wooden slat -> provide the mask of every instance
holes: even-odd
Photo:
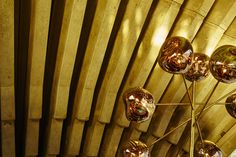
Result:
[[[72,76],[73,69],[76,56],[79,39],[86,6],[87,2],[86,0],[74,0],[72,1],[66,1],[65,6],[60,37],[56,61],[56,65],[54,74],[50,106],[49,126],[47,126],[48,139],[46,144],[47,148],[46,150],[46,154],[51,155],[55,155],[59,154],[60,148],[60,142],[63,120],[66,117],[67,109],[70,84]]]
[[[14,90],[14,1],[12,0],[1,0],[0,3],[0,22],[1,20],[0,27],[0,77],[1,85],[0,83],[1,91],[1,120],[14,120],[15,118],[15,104],[14,99],[15,101]]]
[[[29,119],[27,120],[26,133],[27,133],[26,136],[25,149],[26,147],[25,152],[25,154],[23,155],[28,156],[37,156],[38,154],[38,150],[39,134],[39,125],[40,121],[39,120],[35,120]]]
[[[15,122],[14,124],[15,118],[15,102],[14,79],[14,0],[0,0],[0,57],[0,98],[1,102],[0,106],[1,122],[1,151],[2,149],[1,156],[4,157],[14,157],[15,155]]]
[[[80,150],[81,142],[83,134],[84,126],[85,122],[83,121],[79,121],[81,120],[74,119],[73,123],[72,124],[68,126],[68,130],[70,130],[70,132],[68,132],[66,141],[65,148],[64,147],[65,151],[64,154],[68,155],[72,155],[72,154],[76,155],[79,154]]]
[[[94,19],[90,34],[86,51],[79,80],[79,82],[77,87],[75,99],[73,111],[73,118],[76,118],[82,121],[89,119],[90,111],[92,103],[94,91],[95,89],[96,83],[103,60],[110,37],[115,20],[118,9],[119,8],[120,0],[112,1],[98,1]],[[68,140],[69,148],[68,146],[65,154],[73,155],[77,155],[79,152],[81,139],[83,132],[80,132],[80,134],[74,134],[74,136],[70,136]],[[84,146],[84,151],[87,155],[92,154],[97,154],[101,139],[100,139],[95,147],[93,143],[89,142]],[[89,137],[89,133],[94,129],[88,129],[88,138],[92,138],[96,136]],[[76,123],[74,123],[71,128],[72,129],[77,128]],[[102,133],[98,134],[94,134],[102,137]],[[76,141],[74,139],[80,137],[80,139]],[[76,146],[78,147],[73,149],[69,147],[74,147]],[[94,123],[99,124],[95,119]],[[70,134],[71,130],[68,130],[68,134]],[[70,144],[72,139],[74,143]],[[98,131],[96,129],[93,131]]]
[[[99,156],[110,157],[111,157],[115,156],[119,143],[124,128],[113,123],[111,126],[108,127],[110,128],[105,131],[105,135],[103,143],[102,143],[100,152]]]
[[[2,147],[1,145],[2,150],[1,155],[3,157],[14,157],[16,156],[15,149],[15,126],[14,121],[2,121],[1,124],[1,143]]]
[[[42,111],[43,87],[44,71],[46,55],[47,43],[48,34],[50,17],[51,5],[51,0],[40,0],[38,1],[32,1],[31,4],[30,30],[29,41],[28,57],[27,78],[27,89],[26,94],[27,92],[26,98],[27,110],[26,131],[25,156],[38,155],[38,148],[39,126],[39,120],[41,119]],[[34,119],[37,121],[30,121]]]

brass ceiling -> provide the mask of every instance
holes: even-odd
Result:
[[[1,157],[28,156],[41,156],[54,157],[58,155],[68,157],[78,156],[85,157],[99,156],[104,157],[122,156],[121,147],[130,139],[140,139],[148,145],[190,117],[190,106],[166,105],[158,106],[151,120],[138,124],[129,122],[126,117],[122,97],[123,92],[131,87],[142,86],[153,94],[157,103],[168,103],[189,102],[181,75],[173,75],[161,70],[156,60],[161,46],[167,37],[176,36],[182,36],[186,38],[192,43],[194,51],[210,55],[218,47],[225,44],[236,45],[236,0],[230,0],[77,0],[0,0],[0,49],[1,111]],[[216,105],[205,112],[200,120],[203,138],[215,142],[221,149],[225,157],[229,155],[236,147],[236,120],[229,115],[223,105]],[[188,123],[177,130],[166,138],[155,144],[151,152],[152,157],[188,157],[190,128]],[[204,103],[215,86],[217,81],[211,75],[206,79],[197,83],[196,101]],[[236,83],[230,84],[219,83],[210,99],[210,104],[236,88]],[[189,89],[192,89],[191,82],[187,82]]]

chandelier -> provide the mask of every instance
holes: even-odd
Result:
[[[236,82],[236,47],[231,45],[224,45],[216,49],[210,57],[202,53],[193,53],[193,49],[191,43],[183,37],[177,36],[167,39],[161,47],[158,58],[158,62],[161,68],[165,71],[172,74],[181,74],[185,85],[191,108],[191,117],[161,137],[154,141],[149,145],[146,144],[139,140],[129,140],[126,145],[123,146],[123,157],[150,157],[150,147],[156,143],[163,139],[176,130],[191,121],[190,157],[222,157],[222,152],[216,144],[210,141],[203,139],[199,123],[199,119],[204,111],[210,108],[215,104],[220,102],[223,99],[227,97],[226,102],[224,103],[227,111],[232,117],[236,119],[236,94],[232,94],[236,91],[235,89],[219,99],[215,102],[209,103],[210,98],[219,83],[231,83]],[[133,121],[139,123],[141,123],[151,118],[158,103],[156,103],[152,94],[148,91],[141,87],[136,87],[127,90],[123,94],[123,98],[126,110],[126,116],[129,121]],[[195,106],[196,105],[195,96],[196,83],[206,78],[209,74],[210,72],[217,81],[217,82],[204,105],[197,114]],[[197,128],[200,138],[200,139],[195,145],[194,132],[195,128]],[[192,94],[188,89],[186,79],[192,82]]]

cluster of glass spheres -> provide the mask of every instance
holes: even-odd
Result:
[[[218,48],[214,51],[210,58],[206,55],[202,53],[193,53],[193,49],[191,43],[186,39],[182,37],[176,36],[167,39],[162,46],[160,50],[158,58],[158,62],[161,68],[167,72],[174,74],[183,74],[187,80],[192,81],[199,81],[205,79],[210,73],[219,81],[225,83],[231,83],[236,82],[236,47],[231,45],[225,45]],[[152,115],[155,110],[154,98],[151,93],[141,87],[137,87],[127,90],[123,95],[123,99],[126,106],[126,116],[128,120],[138,122],[138,123],[143,122],[149,119]],[[123,149],[123,153],[124,157],[146,157],[150,156],[148,147],[142,142],[138,140],[131,140],[125,145]],[[208,141],[207,141],[197,143],[195,147],[195,157],[222,157],[222,154],[219,148],[212,142]],[[225,106],[228,112],[232,117],[236,119],[236,93],[227,98]]]

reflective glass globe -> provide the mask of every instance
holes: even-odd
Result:
[[[216,144],[210,141],[204,140],[203,143],[201,141],[197,142],[197,144],[195,146],[195,150],[194,157],[222,157],[222,153],[221,151]]]
[[[230,96],[226,99],[226,105],[225,106],[228,112],[232,117],[236,119],[236,94],[234,94]]]
[[[219,81],[226,83],[232,83],[236,81],[236,47],[231,45],[225,45],[216,49],[213,53],[210,58],[209,67],[210,65],[210,70],[213,76]]]
[[[175,36],[170,38],[169,38],[165,41],[160,50],[158,58],[158,62],[161,68],[166,71],[173,74],[182,74],[186,72],[190,69],[192,63],[190,55],[193,53],[193,49],[191,43],[186,39],[183,37]]]
[[[126,106],[126,116],[128,120],[138,122],[142,122],[148,120],[152,115],[155,109],[155,106],[154,99],[151,93],[141,87],[134,87],[136,88],[132,88],[124,92],[123,97],[124,102]]]
[[[150,155],[149,150],[147,146],[147,145],[142,142],[138,140],[130,140],[123,148],[123,156],[126,157],[149,157]]]
[[[210,71],[209,70],[209,57],[206,55],[202,53],[193,53],[192,58],[192,65],[190,69],[184,74],[186,79],[192,82],[195,81],[200,81],[204,79],[208,76]]]

